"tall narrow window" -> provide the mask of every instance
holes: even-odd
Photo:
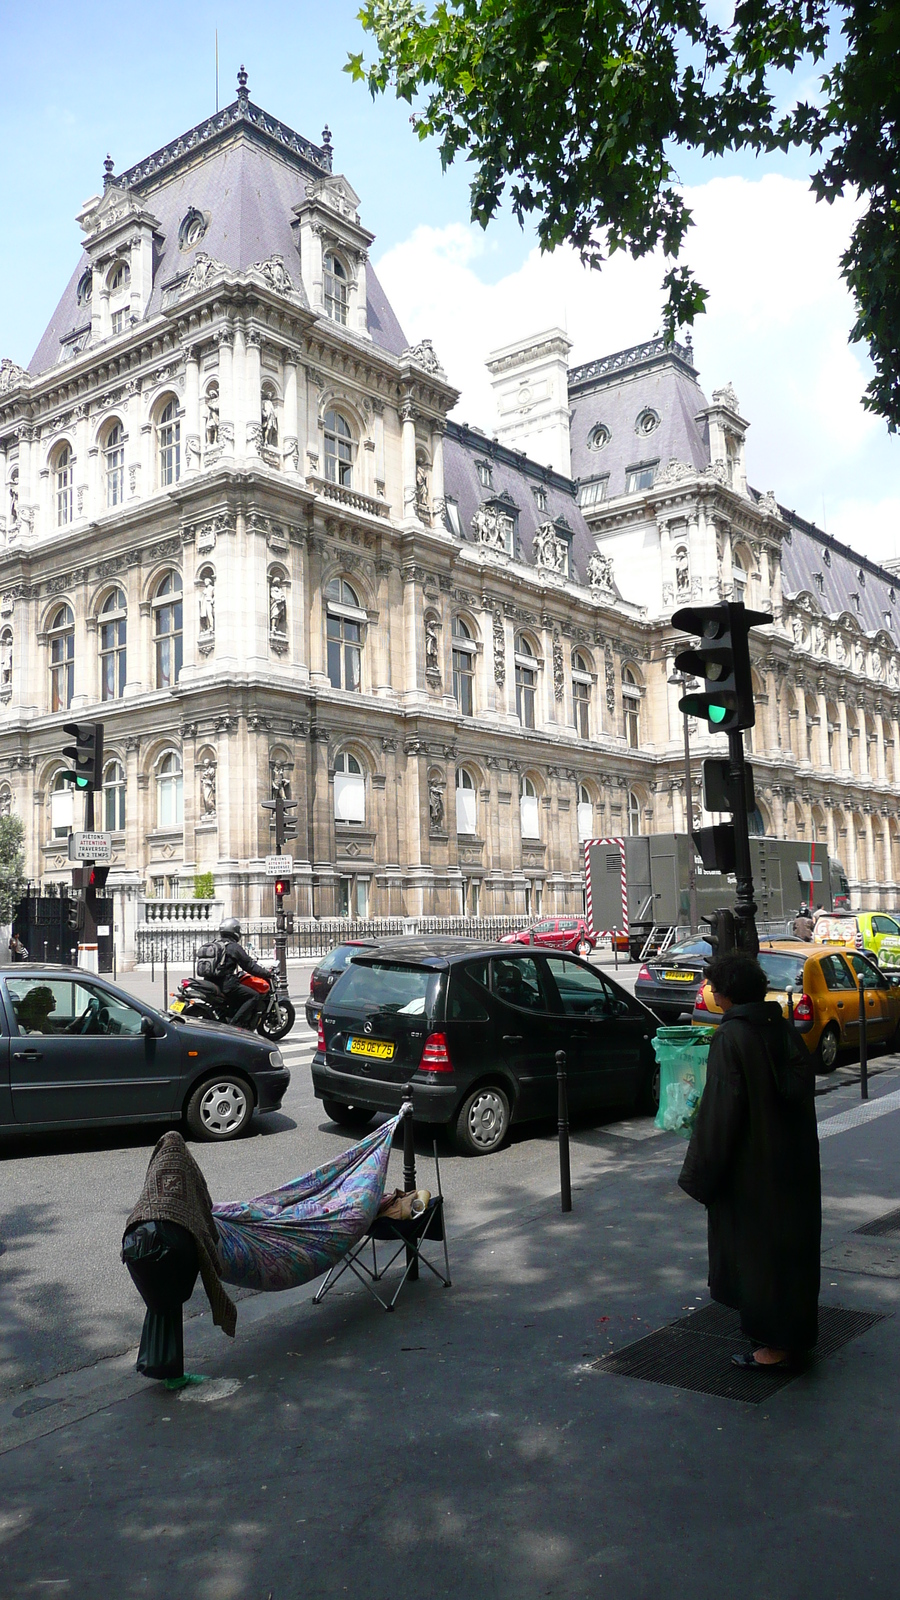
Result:
[[[125,827],[125,804],[126,788],[124,767],[120,761],[114,760],[105,767],[103,775],[103,803],[104,829],[109,832],[123,831]]]
[[[460,617],[454,617],[452,627],[452,662],[453,694],[462,716],[470,717],[474,715],[474,677],[476,653],[476,647],[467,624]]]
[[[629,834],[635,836],[641,833],[641,805],[640,798],[634,791],[630,791],[628,798],[628,822]]]
[[[534,653],[528,639],[519,634],[515,642],[515,678],[517,715],[522,726],[531,729],[535,729],[535,697],[537,674]]]
[[[50,821],[52,838],[66,838],[74,827],[74,794],[72,785],[60,771],[54,780],[50,800]]]
[[[636,749],[640,748],[641,733],[640,722],[641,689],[633,669],[626,666],[622,673],[623,710],[625,738],[629,747]]]
[[[182,581],[180,574],[171,571],[165,575],[157,587],[153,603],[156,669],[156,687],[161,688],[172,687],[177,683],[182,665],[183,631]]]
[[[50,708],[53,712],[70,709],[74,689],[74,615],[68,604],[64,604],[55,611],[48,630],[50,647]]]
[[[169,751],[164,756],[159,765],[157,777],[157,821],[160,828],[180,826],[183,821],[183,777],[181,757],[175,751]]]
[[[323,260],[323,285],[325,310],[328,317],[341,325],[346,325],[348,321],[349,299],[349,285],[347,272],[341,261],[333,251],[326,251]]]
[[[67,526],[73,519],[73,487],[74,465],[72,452],[66,444],[58,453],[54,469],[56,501],[56,516],[57,526]]]
[[[121,424],[116,421],[107,433],[104,448],[106,480],[106,491],[107,507],[119,506],[124,499],[124,455],[125,435]]]
[[[113,335],[123,333],[130,325],[130,269],[126,263],[120,261],[114,269],[108,281],[108,289],[110,304],[110,328]]]
[[[523,839],[540,839],[539,812],[539,803],[534,783],[529,777],[523,775],[520,787],[520,823],[521,835]]]
[[[333,688],[357,691],[361,688],[362,627],[365,614],[351,585],[342,579],[334,578],[326,587],[326,645],[328,678]]]
[[[573,716],[574,724],[580,738],[590,739],[590,707],[592,680],[587,663],[579,651],[574,651],[572,657],[573,705]]]
[[[744,567],[741,557],[739,555],[735,557],[733,568],[733,601],[745,603],[747,584],[747,572]]]
[[[590,839],[594,836],[593,811],[593,805],[590,794],[585,785],[578,785],[577,818],[578,837],[580,842]]]
[[[126,676],[126,601],[124,592],[117,588],[108,596],[101,609],[100,626],[101,699],[105,701],[121,697],[124,691]]]
[[[334,783],[334,817],[336,822],[353,825],[362,825],[365,821],[365,783],[362,768],[356,757],[347,751],[336,757]]]
[[[160,413],[157,426],[159,483],[160,487],[170,486],[180,479],[181,465],[180,440],[180,423],[176,401],[172,398],[166,404]]]
[[[341,414],[330,409],[324,416],[324,451],[326,479],[339,485],[349,487],[352,483],[352,433],[349,425]]]
[[[477,834],[477,805],[475,780],[465,768],[458,768],[456,774],[456,826],[458,834],[473,835]]]

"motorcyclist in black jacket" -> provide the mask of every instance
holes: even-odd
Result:
[[[240,922],[237,918],[226,918],[220,925],[216,942],[217,947],[216,981],[225,998],[227,1007],[226,1020],[236,1026],[249,1025],[251,1018],[259,1006],[260,996],[241,985],[241,974],[245,972],[255,976],[271,979],[271,971],[257,962],[241,944],[242,930]]]

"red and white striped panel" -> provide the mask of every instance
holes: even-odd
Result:
[[[625,841],[623,837],[612,837],[588,840],[584,842],[585,859],[586,917],[591,932],[597,937],[609,937],[616,931],[627,935],[629,930],[628,902],[626,872]],[[600,846],[614,846],[618,849],[620,857],[620,880],[622,919],[617,929],[598,929],[594,928],[590,856],[591,849]]]

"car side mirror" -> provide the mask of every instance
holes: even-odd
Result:
[[[140,1030],[142,1035],[147,1038],[156,1038],[164,1036],[165,1030],[157,1025],[151,1017],[145,1015],[142,1017]]]

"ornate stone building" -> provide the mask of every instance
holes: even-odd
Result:
[[[566,339],[557,331],[494,354],[499,419],[495,439],[446,420],[458,397],[428,341],[410,348],[373,272],[354,190],[334,169],[328,130],[316,146],[253,105],[242,72],[234,104],[117,178],[108,161],[102,192],[80,210],[85,250],[29,368],[0,363],[0,806],[24,817],[31,877],[66,880],[65,839],[81,802],[61,780],[64,721],[102,717],[107,732],[101,824],[112,832],[126,951],[143,906],[190,897],[197,874],[213,873],[218,902],[250,916],[269,911],[261,860],[272,846],[263,800],[279,787],[300,804],[293,909],[301,915],[519,914],[581,909],[580,839],[596,834],[682,827],[681,726],[670,676],[672,609],[684,600],[734,594],[777,611],[757,662],[762,718],[754,736],[762,826],[829,840],[862,898],[891,902],[900,872],[900,826],[894,779],[899,689],[893,578],[746,487],[743,420],[730,389],[703,398],[688,348],[650,345],[568,372]]]

